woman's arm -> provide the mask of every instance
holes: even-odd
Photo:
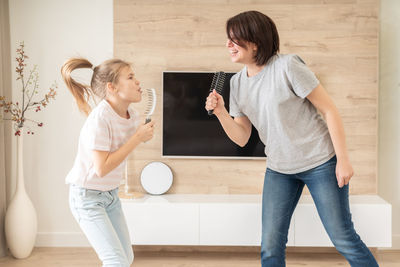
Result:
[[[106,175],[122,163],[132,150],[133,150],[142,142],[150,140],[153,136],[153,129],[154,121],[149,122],[149,123],[141,125],[135,133],[135,134],[128,139],[128,141],[117,150],[113,152],[105,151],[93,150],[93,158],[94,166],[96,173],[100,178]]]
[[[252,128],[249,119],[245,116],[232,118],[226,110],[216,115],[220,122],[224,130],[230,139],[238,145],[244,147],[247,143],[250,137]]]
[[[205,107],[207,111],[209,110],[213,110],[213,112],[219,120],[224,130],[230,139],[238,145],[242,147],[246,145],[250,137],[252,128],[249,120],[246,116],[238,117],[234,119],[230,116],[224,105],[224,101],[221,95],[220,95],[214,90],[207,98]]]
[[[336,174],[337,178],[339,187],[343,187],[343,186],[348,184],[350,180],[354,173],[352,166],[349,159],[346,146],[345,135],[343,124],[341,118],[337,109],[335,105],[330,97],[323,87],[319,84],[307,97],[307,98],[323,115],[327,123],[328,128],[337,157],[338,163],[337,161]]]

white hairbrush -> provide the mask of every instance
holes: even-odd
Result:
[[[151,116],[154,112],[156,104],[156,96],[155,89],[153,88],[149,89],[146,89],[147,95],[147,103],[145,112],[146,118],[145,123],[149,123],[151,120]]]

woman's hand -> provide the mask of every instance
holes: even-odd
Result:
[[[349,160],[340,160],[338,159],[336,167],[336,175],[338,183],[338,185],[341,189],[344,185],[348,185],[349,182],[354,173],[352,166]]]
[[[205,108],[207,111],[212,110],[215,115],[217,115],[221,113],[225,107],[224,106],[224,101],[222,96],[216,92],[215,88],[209,95],[206,100],[206,103]]]
[[[206,111],[212,110],[217,117],[221,124],[225,132],[232,141],[238,145],[242,147],[246,145],[251,135],[252,125],[249,119],[245,116],[235,117],[233,120],[232,118],[226,109],[224,105],[224,101],[222,96],[216,92],[215,88],[209,95],[206,100],[205,107]]]
[[[139,126],[135,134],[139,139],[140,141],[145,142],[146,142],[153,138],[154,130],[154,126],[155,122],[153,120],[146,124],[144,123]]]

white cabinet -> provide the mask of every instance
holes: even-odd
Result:
[[[388,220],[389,215],[391,215],[391,206],[383,203],[379,204],[378,203],[366,205],[360,203],[352,205],[352,212],[354,220],[354,224],[357,231],[363,241],[371,247],[386,247],[391,246],[392,233],[392,229],[391,220],[392,219]]]
[[[129,230],[132,244],[153,245],[198,245],[199,241],[198,234],[199,225],[198,208],[192,205],[176,203],[172,205],[169,205],[165,203],[138,203],[126,202],[124,201],[122,205],[123,211],[125,215]]]
[[[296,246],[311,246],[315,247],[328,246],[333,246],[321,222],[314,204],[309,202],[299,201],[299,202],[295,210],[294,215],[296,222],[294,228],[294,237]]]
[[[200,204],[200,245],[233,246],[259,246],[261,242],[261,216],[262,212],[261,207],[261,203],[233,203],[214,204]],[[294,246],[294,235],[292,223],[289,231],[288,246]]]
[[[261,239],[261,205],[256,203],[246,204],[233,204],[226,203],[222,204],[200,204],[200,245],[214,245],[241,246],[259,246]]]
[[[140,245],[198,245],[221,246],[259,246],[261,242],[261,195],[172,195],[152,196],[146,195],[143,199],[132,200],[122,199],[122,204],[133,244]],[[350,203],[353,220],[356,230],[368,247],[391,247],[391,205],[376,195],[369,196],[350,196]],[[314,204],[310,196],[302,196],[294,212],[289,230],[288,246],[333,246],[323,227]]]
[[[356,231],[367,246],[372,247],[391,247],[391,205],[376,195],[356,195],[350,197],[350,210],[352,214],[352,218]],[[295,211],[294,215],[296,219],[295,228],[295,242],[296,246],[333,246],[323,226],[311,197],[308,195],[302,197]]]

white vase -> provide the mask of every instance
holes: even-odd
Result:
[[[24,184],[23,165],[23,129],[21,129],[21,135],[17,137],[17,180],[15,193],[7,209],[5,219],[5,234],[7,243],[11,253],[14,257],[20,259],[28,257],[31,253],[35,243],[37,232],[37,217],[35,209],[32,202],[26,192]]]

